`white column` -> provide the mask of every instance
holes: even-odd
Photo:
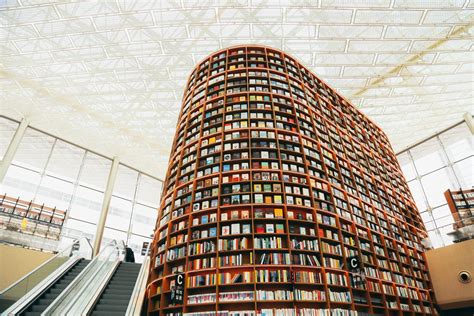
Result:
[[[471,134],[474,134],[474,122],[471,113],[467,112],[463,115],[463,117],[464,119],[471,132]]]
[[[95,257],[99,253],[106,221],[113,191],[114,186],[117,174],[119,163],[118,157],[114,157],[107,182],[106,189],[105,189],[101,212],[99,220],[97,224],[97,228],[93,247],[94,255]]]
[[[5,176],[18,148],[27,128],[29,124],[27,120],[23,119],[20,124],[15,133],[11,141],[3,158],[0,162],[0,183],[3,182]]]

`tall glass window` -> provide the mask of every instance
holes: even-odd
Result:
[[[97,224],[102,208],[104,193],[112,164],[112,160],[29,127],[22,139],[4,180],[0,185],[0,194],[62,210],[67,211],[67,218],[63,227],[57,248],[61,249],[79,237],[87,237],[93,242],[97,228]],[[119,163],[118,170],[104,232],[103,243],[116,239],[122,240],[134,250],[137,262],[143,261],[142,250],[143,243],[151,241],[162,189],[160,180]],[[0,159],[3,155],[20,123],[0,116]]]
[[[443,192],[449,189],[454,190],[471,188],[473,186],[474,148],[472,133],[466,123],[462,122],[456,126],[436,136],[397,155],[400,164],[430,237],[434,247],[439,247],[452,243],[452,238],[447,234],[453,231],[453,219]]]
[[[19,125],[19,123],[12,121],[2,117],[0,117],[0,160],[2,160],[9,145],[15,133],[15,132]]]

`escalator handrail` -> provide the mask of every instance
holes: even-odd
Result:
[[[66,315],[74,306],[74,305],[88,287],[89,284],[92,284],[94,278],[104,265],[109,262],[110,256],[114,254],[114,251],[107,255],[103,263],[99,260],[111,249],[108,247],[114,247],[118,257],[120,256],[121,249],[116,240],[113,240],[109,242],[78,276],[64,290],[47,308],[41,315]],[[78,291],[74,297],[76,299],[66,298],[70,293],[76,289],[78,287]],[[62,309],[62,311],[57,311],[58,307]],[[62,303],[67,305],[61,307]],[[88,282],[81,282],[84,280]]]
[[[51,272],[43,279],[36,284],[3,312],[1,315],[15,315],[24,310],[36,299],[65,273],[81,259],[77,254],[73,255],[75,246],[79,244],[84,239],[90,244],[86,238],[81,238],[77,240],[74,240],[72,244],[67,247],[26,275],[4,290],[1,294],[3,296],[10,291],[14,290],[18,286],[22,286],[23,281],[24,281],[31,277],[42,268],[45,267],[54,260],[57,260],[61,257],[70,258],[66,260]]]
[[[33,270],[28,273],[5,289],[0,292],[0,296],[15,287],[29,277],[34,274],[52,261],[55,260],[61,256],[64,256],[65,253],[68,253],[66,257],[70,256],[75,245],[80,243],[80,239],[79,239],[77,240],[76,240],[70,245],[52,257],[50,258],[40,265]]]
[[[146,284],[148,273],[150,258],[149,252],[152,242],[150,242],[147,247],[144,260],[140,269],[128,306],[126,312],[125,316],[140,315],[143,304],[144,296],[146,289]]]

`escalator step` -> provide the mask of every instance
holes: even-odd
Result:
[[[96,305],[95,310],[98,311],[120,312],[125,312],[128,305],[129,304],[125,304],[119,305],[120,301],[119,303],[118,301],[112,305],[100,305],[102,304]]]
[[[50,298],[46,298],[44,297],[43,299],[43,297],[36,301],[40,305],[45,305],[49,306],[53,301],[55,299]]]
[[[110,312],[106,311],[94,311],[89,315],[94,316],[109,316],[111,315]]]
[[[101,300],[104,299],[124,300],[128,300],[127,301],[130,299],[130,295],[126,294],[116,294],[110,293],[105,296],[102,297]]]
[[[108,295],[126,295],[130,296],[132,294],[132,290],[106,290],[104,293],[104,297],[106,297]]]
[[[36,301],[34,306],[33,304],[32,308],[31,306],[31,311],[36,312],[41,312],[45,310],[48,306],[49,305],[36,304]]]
[[[57,298],[61,292],[59,291],[56,293],[49,292],[47,293],[41,298],[44,299],[42,298],[46,299],[51,299],[53,300]]]

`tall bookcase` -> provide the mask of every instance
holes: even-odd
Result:
[[[149,315],[425,315],[435,314],[432,289],[421,244],[426,232],[387,137],[379,127],[292,57],[275,49],[259,46],[238,46],[216,52],[197,65],[189,77],[178,122],[152,247],[152,260],[147,291]],[[359,271],[350,270],[348,259],[359,261]],[[177,284],[178,275],[184,279],[184,286]]]

